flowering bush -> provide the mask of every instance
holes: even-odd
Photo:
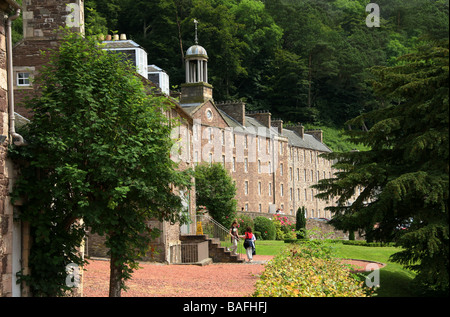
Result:
[[[251,227],[253,232],[254,230],[254,224],[253,220],[250,216],[246,215],[239,215],[236,220],[237,220],[238,224],[238,230],[240,235],[244,235],[245,231],[246,231],[247,227]]]
[[[296,239],[295,224],[291,222],[288,217],[280,215],[275,215],[272,221],[275,227],[276,235],[276,240],[292,239]]]
[[[256,284],[256,289],[253,295],[255,297],[363,297],[367,296],[363,288],[363,282],[356,280],[351,274],[345,265],[331,255],[329,251],[325,250],[322,243],[305,243],[300,245],[293,244],[286,248],[278,255],[266,265],[265,270]]]

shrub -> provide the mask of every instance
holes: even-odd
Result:
[[[299,207],[296,214],[296,225],[295,223],[297,234],[297,239],[302,239],[306,238],[306,219],[305,214],[306,214],[304,205],[303,207]]]
[[[276,230],[275,232],[275,227],[272,221],[267,218],[260,216],[259,216],[254,219],[254,226],[255,231],[259,231],[261,234],[261,238],[264,240],[275,240]]]
[[[324,249],[323,243],[310,243],[306,242],[301,244],[293,244],[286,248],[278,255],[266,265],[265,271],[262,274],[256,284],[256,289],[253,295],[255,297],[365,297],[366,294],[363,288],[363,283],[355,279],[344,264],[337,259],[333,257],[329,251]]]
[[[247,227],[251,227],[253,232],[255,230],[254,227],[254,222],[252,218],[250,216],[246,215],[238,215],[236,219],[238,223],[238,230],[240,235],[244,235],[245,231],[246,231]]]
[[[297,238],[296,237],[295,229],[295,224],[294,224],[290,221],[288,217],[280,215],[275,215],[272,221],[275,227],[276,235],[276,240],[293,239]]]

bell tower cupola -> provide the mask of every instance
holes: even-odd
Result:
[[[205,102],[212,99],[212,91],[213,87],[208,83],[208,55],[205,49],[201,46],[198,43],[197,27],[198,21],[194,19],[195,27],[195,44],[186,50],[185,61],[185,68],[186,74],[185,83],[181,85],[181,97],[180,101],[182,105],[190,104],[197,104]]]

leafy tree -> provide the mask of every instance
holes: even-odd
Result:
[[[374,89],[385,106],[352,119],[349,124],[358,127],[367,124],[370,128],[367,133],[357,129],[347,133],[355,143],[363,143],[372,149],[367,151],[329,154],[328,158],[337,160],[335,166],[339,171],[334,179],[321,180],[315,187],[322,191],[317,197],[326,198],[337,197],[337,207],[329,207],[342,222],[363,229],[371,239],[385,241],[396,239],[398,245],[404,249],[393,255],[393,260],[400,263],[417,272],[417,281],[431,290],[448,293],[449,237],[448,209],[449,183],[449,146],[448,59],[449,55],[448,40],[429,40],[414,53],[403,56],[399,65],[392,67],[377,67],[373,70],[378,79],[374,83]],[[358,188],[362,189],[360,195],[355,192]]]
[[[36,296],[59,296],[69,289],[66,285],[66,265],[73,263],[80,266],[84,264],[78,249],[88,227],[92,232],[106,237],[106,245],[110,250],[110,296],[120,296],[125,282],[138,267],[137,259],[148,250],[150,240],[159,234],[157,230],[147,227],[148,219],[156,219],[174,222],[179,221],[182,202],[172,188],[186,188],[191,185],[189,172],[178,171],[170,156],[172,141],[170,137],[171,123],[164,115],[164,110],[168,109],[167,99],[146,93],[141,80],[131,66],[124,64],[118,54],[112,54],[100,49],[96,40],[68,33],[57,49],[48,53],[50,60],[37,77],[36,84],[40,93],[26,104],[33,113],[33,118],[22,133],[28,142],[28,147],[11,148],[11,155],[22,163],[20,167],[21,173],[14,189],[14,199],[23,198],[21,218],[30,223],[33,242],[30,254],[30,275],[22,276]]]
[[[236,187],[231,177],[221,163],[216,163],[212,164],[202,164],[197,166],[195,170],[196,205],[205,205],[211,216],[217,221],[226,227],[230,227],[232,222],[235,218],[236,212],[236,201],[234,198],[236,194]]]

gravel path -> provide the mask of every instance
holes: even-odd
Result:
[[[270,256],[255,255],[253,263],[230,264],[226,263],[216,263],[204,266],[186,265],[170,265],[155,263],[141,263],[141,268],[133,273],[133,277],[126,284],[129,288],[126,292],[122,292],[122,297],[244,297],[251,296],[254,290],[254,285],[264,269],[264,263],[274,257]],[[109,260],[94,260],[90,259],[84,274],[84,297],[107,297],[109,286]]]
[[[171,265],[146,262],[141,264],[141,269],[135,271],[132,278],[127,282],[128,290],[122,293],[122,297],[249,297],[254,291],[254,286],[259,276],[264,270],[264,264],[274,256],[255,255],[252,263],[233,264],[229,263],[214,263],[206,266],[186,265]],[[96,260],[90,259],[84,274],[84,297],[107,297],[109,288],[109,260]],[[353,271],[363,272],[367,264],[377,264],[380,269],[385,265],[381,263],[350,259],[342,259],[342,262],[353,266]]]

